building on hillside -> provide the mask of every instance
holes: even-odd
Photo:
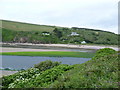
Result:
[[[72,31],[71,36],[78,36],[79,34],[75,32],[73,32]]]
[[[42,35],[50,35],[50,33],[44,32],[43,31]]]
[[[83,41],[82,40],[81,44],[85,44],[87,42]]]

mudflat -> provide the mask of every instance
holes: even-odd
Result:
[[[15,46],[19,45],[26,46],[24,45],[33,46],[39,46],[54,47],[62,47],[71,48],[86,49],[95,49],[96,50],[104,48],[111,48],[117,51],[120,49],[116,46],[101,45],[77,45],[63,44],[39,44],[25,43],[2,43],[3,45],[7,44],[8,45]],[[14,48],[4,47],[0,47],[0,52],[16,52],[31,51],[67,51],[65,50],[59,50],[49,49],[51,50],[47,49],[39,49],[25,48]]]
[[[11,75],[18,72],[19,71],[10,71],[4,70],[0,70],[0,77],[4,76]]]
[[[65,50],[55,50],[43,49],[36,49],[24,48],[13,48],[9,47],[11,48],[7,47],[0,47],[1,48],[0,52],[23,52],[32,51],[32,52],[36,51],[34,52],[39,51],[37,52],[42,51],[67,51]]]

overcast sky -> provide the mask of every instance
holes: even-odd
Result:
[[[118,33],[118,1],[120,0],[0,0],[0,12],[1,10],[0,17],[2,19],[16,21],[32,23],[39,24],[49,25],[53,25],[67,27],[75,27],[86,28],[101,29],[106,31],[110,31],[116,33]]]

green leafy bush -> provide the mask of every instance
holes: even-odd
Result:
[[[9,76],[3,76],[2,79],[2,85],[6,88],[7,88],[9,84],[14,82],[14,80],[19,79],[28,79],[32,77],[32,76],[41,72],[39,69],[35,68],[31,68],[27,70],[22,71],[24,70],[20,71],[19,72]]]
[[[109,54],[114,54],[116,51],[110,48],[103,48],[105,49],[101,49],[96,52],[96,56],[97,55],[104,53],[108,55]]]
[[[72,69],[69,71],[60,76],[57,80],[48,86],[46,87],[49,88],[119,88],[119,76],[118,76],[120,72],[119,70],[118,61],[119,61],[118,54],[113,52],[115,51],[110,49],[109,50],[112,52],[108,53],[108,49],[103,49],[102,49],[97,52],[99,52],[98,56],[100,53],[105,53],[101,51],[105,51],[106,54],[107,52],[106,56],[102,56],[98,58],[96,58],[93,60],[88,61],[82,64],[80,64],[74,65],[74,69]],[[110,54],[110,53],[114,53],[115,54]],[[107,55],[108,54],[110,55]]]
[[[35,65],[35,68],[31,68],[26,70],[19,71],[19,72],[9,76],[6,76],[2,77],[2,83],[4,87],[8,87],[9,84],[14,82],[14,81],[19,79],[20,80],[24,80],[32,78],[32,76],[35,76],[33,75],[38,74],[43,71],[54,67],[55,66],[60,65],[60,62],[53,62],[49,60],[45,60],[47,61],[40,62],[40,63]]]
[[[3,80],[4,82],[3,86],[5,87],[6,85],[6,88],[26,88],[41,87],[45,87],[52,83],[53,82],[61,75],[65,72],[73,68],[73,66],[62,64],[58,66],[55,66],[55,67],[41,72],[39,70],[39,69],[34,68],[27,70],[23,72],[18,72],[20,73],[14,74],[6,77],[5,76]],[[6,83],[4,83],[10,81],[11,77],[13,77],[12,80],[12,82]],[[39,72],[35,72],[34,71],[34,69],[39,71]],[[32,72],[32,74],[30,73],[31,72]],[[35,73],[33,74],[33,72]]]
[[[106,48],[98,50],[93,58],[94,59],[102,57],[108,55],[118,53],[116,51],[110,48]]]
[[[47,60],[45,61],[38,63],[40,64],[36,64],[35,63],[34,68],[37,68],[41,71],[45,71],[47,69],[54,68],[52,67],[60,65],[61,62],[53,62],[49,60]]]

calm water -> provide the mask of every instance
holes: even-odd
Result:
[[[62,64],[70,64],[71,65],[76,64],[80,64],[85,62],[91,59],[89,58],[82,58],[68,57],[38,57],[34,56],[36,57],[26,56],[9,56],[3,55],[3,56],[0,56],[0,58],[2,57],[2,59],[1,59],[0,60],[2,60],[2,66],[3,67],[0,67],[1,68],[5,68],[18,69],[26,69],[34,66],[34,64],[37,64],[42,61],[48,60],[62,62]]]

